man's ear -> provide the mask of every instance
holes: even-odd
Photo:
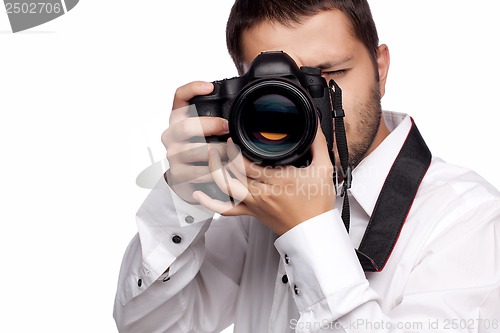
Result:
[[[390,58],[389,49],[387,45],[383,44],[378,47],[377,52],[377,63],[379,78],[379,82],[380,92],[381,98],[385,93],[385,87],[387,79],[388,72],[390,64]]]

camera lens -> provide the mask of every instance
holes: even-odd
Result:
[[[242,117],[242,121],[245,126],[245,132],[252,145],[269,153],[274,152],[281,153],[288,150],[297,144],[303,131],[303,123],[300,122],[300,113],[296,106],[291,100],[284,96],[276,94],[268,94],[260,97],[248,105]]]
[[[308,149],[316,132],[317,122],[315,109],[306,92],[300,87],[289,81],[269,79],[254,82],[248,87],[243,89],[236,99],[230,114],[230,129],[233,139],[247,157],[256,162],[271,165],[277,165],[290,164],[301,157]]]

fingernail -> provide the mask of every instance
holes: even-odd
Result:
[[[229,133],[229,128],[228,121],[226,120],[224,120],[222,125],[223,129],[223,130],[225,133]]]
[[[212,88],[212,84],[207,82],[203,82],[201,86],[203,90],[211,90]]]
[[[194,200],[197,200],[195,201],[199,202],[199,197],[197,193],[195,192],[193,192],[192,196]]]

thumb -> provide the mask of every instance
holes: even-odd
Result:
[[[320,165],[325,165],[332,164],[330,157],[331,152],[328,151],[328,147],[327,143],[326,138],[319,124],[318,127],[315,138],[311,146],[312,159],[312,163]]]

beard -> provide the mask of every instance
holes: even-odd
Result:
[[[349,163],[353,169],[363,160],[373,143],[378,132],[382,116],[381,99],[378,82],[376,82],[371,89],[370,95],[366,100],[360,101],[354,105],[352,109],[346,112],[354,113],[357,117],[356,124],[349,125],[345,123],[349,154]],[[337,168],[340,168],[338,154],[335,150],[337,161]]]

